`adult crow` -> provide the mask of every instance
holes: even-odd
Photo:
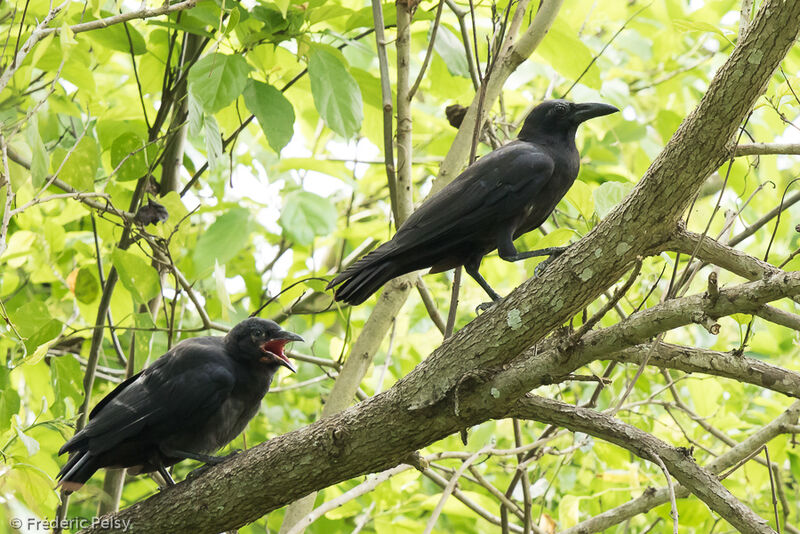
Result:
[[[196,337],[181,341],[147,368],[123,382],[97,404],[90,414],[88,424],[59,450],[59,454],[70,453],[69,459],[58,474],[59,484],[68,492],[77,490],[101,467],[132,468],[132,473],[159,471],[168,483],[173,482],[165,468],[188,458],[211,464],[220,463],[223,458],[209,455],[233,440],[256,413],[279,366],[296,371],[284,353],[284,346],[291,341],[304,341],[299,335],[285,331],[272,321],[250,317],[239,323],[224,337]]]
[[[422,204],[401,226],[391,240],[358,261],[337,276],[328,285],[328,289],[342,284],[335,292],[335,299],[355,305],[360,304],[391,278],[429,266],[432,274],[462,265],[495,302],[501,298],[478,272],[483,256],[495,249],[505,261],[517,261],[536,256],[561,254],[567,247],[555,247],[519,253],[513,242],[517,237],[538,227],[544,222],[572,185],[579,171],[580,157],[575,144],[575,134],[579,124],[589,119],[617,112],[617,107],[601,103],[574,103],[563,100],[550,100],[537,105],[526,118],[517,140],[497,149],[473,163],[453,181]]]

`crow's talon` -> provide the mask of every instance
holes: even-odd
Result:
[[[544,274],[545,270],[546,270],[548,265],[551,261],[550,257],[537,265],[534,270],[534,275],[535,277],[539,277]]]
[[[186,475],[185,480],[190,480],[202,475],[213,465],[211,464],[205,464],[191,471]]]
[[[495,301],[488,301],[490,302],[485,302],[478,305],[475,309],[476,314],[487,311],[488,310],[495,305]]]

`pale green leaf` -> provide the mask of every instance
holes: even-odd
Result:
[[[213,115],[207,115],[204,120],[204,136],[209,167],[210,170],[215,170],[223,154],[223,148],[221,135],[218,124]]]
[[[616,182],[605,182],[592,191],[593,195],[595,209],[599,217],[603,218],[618,204],[633,187],[631,184]]]
[[[115,249],[112,253],[112,262],[118,272],[120,281],[123,285],[131,294],[138,303],[143,304],[147,303],[150,299],[158,295],[160,290],[159,277],[154,268],[146,261],[137,255],[122,249]]]
[[[328,235],[335,229],[337,213],[335,208],[328,199],[306,191],[299,190],[286,195],[284,205],[279,222],[285,234],[291,239],[301,245],[310,245],[315,236]]]
[[[217,218],[215,222],[200,236],[194,250],[193,257],[195,268],[195,275],[200,276],[209,273],[216,263],[224,265],[234,257],[248,242],[251,222],[249,210],[242,208],[233,208]]]
[[[436,52],[444,61],[449,72],[453,75],[468,78],[470,74],[463,43],[445,25],[439,27],[434,44],[434,48]],[[428,37],[430,40],[430,31]]]
[[[312,53],[309,61],[308,70],[313,98],[316,108],[326,125],[339,135],[348,139],[354,136],[360,129],[363,118],[362,99],[360,88],[338,56],[319,46]]]
[[[26,138],[32,154],[31,163],[31,174],[34,186],[38,187],[44,184],[48,172],[49,162],[49,156],[45,148],[39,133],[37,115],[32,115],[26,130]]]
[[[188,78],[189,90],[207,113],[215,113],[231,103],[241,94],[247,81],[247,76],[251,69],[244,57],[240,55],[227,55],[215,53],[207,55],[198,61],[191,69]]]
[[[584,182],[576,180],[564,199],[574,206],[587,223],[590,221],[594,212],[594,201],[591,188]]]

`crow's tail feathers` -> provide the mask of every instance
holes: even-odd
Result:
[[[58,482],[57,487],[63,488],[66,493],[70,493],[81,488],[84,484],[94,473],[98,468],[93,460],[92,455],[87,451],[81,449],[70,454],[70,456],[66,464],[62,467],[57,476]]]
[[[362,303],[388,281],[406,272],[398,269],[393,260],[380,248],[362,258],[338,275],[328,284],[327,290],[341,284],[336,290],[334,298],[338,301],[342,301],[352,305],[357,305]]]

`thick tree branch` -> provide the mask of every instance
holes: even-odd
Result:
[[[728,378],[779,392],[792,397],[800,398],[800,373],[778,367],[760,360],[730,353],[663,343],[659,343],[653,347],[647,364],[657,367],[680,370],[689,373],[701,373]],[[646,353],[651,350],[651,344],[634,346],[608,355],[608,359],[619,362],[641,364]]]
[[[610,416],[587,409],[536,396],[531,396],[518,401],[509,412],[510,416],[534,420],[567,428],[573,431],[583,432],[619,446],[646,460],[664,464],[669,473],[713,510],[741,532],[771,534],[775,532],[764,519],[758,516],[729,492],[713,474],[697,465],[688,450],[677,448],[631,425],[626,424]]]
[[[799,400],[773,421],[763,427],[746,439],[721,455],[711,461],[705,466],[706,470],[714,474],[719,474],[737,464],[741,461],[759,450],[767,443],[779,435],[791,431],[791,426],[795,424],[800,414],[800,402]],[[646,512],[669,501],[668,491],[666,487],[658,489],[647,488],[642,495],[625,504],[604,512],[561,532],[560,534],[588,534],[596,532],[601,532],[613,526],[621,523],[635,516]],[[689,495],[689,491],[683,487],[677,487],[676,496],[680,498],[684,498]]]

